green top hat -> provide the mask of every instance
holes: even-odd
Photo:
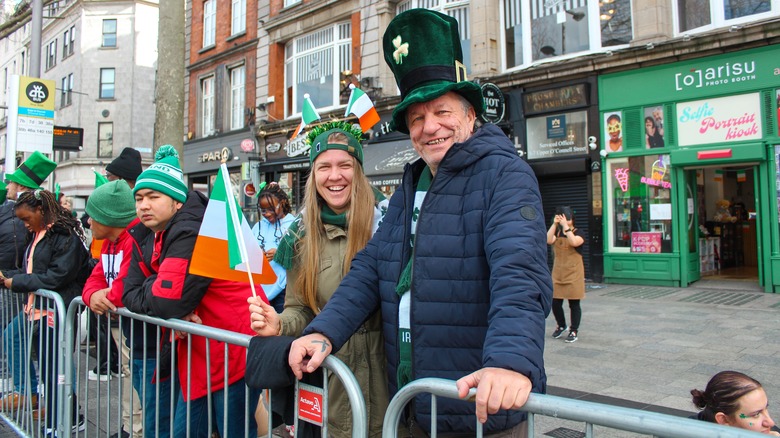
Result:
[[[14,182],[22,186],[33,189],[42,189],[41,184],[53,171],[56,168],[57,164],[38,151],[35,151],[24,161],[14,173],[6,176],[7,180]]]
[[[5,183],[1,181],[0,182],[0,204],[4,203],[6,199],[7,193],[7,187]]]
[[[394,74],[401,93],[402,102],[396,106],[392,116],[393,124],[398,131],[408,133],[405,117],[406,110],[411,104],[431,101],[451,91],[457,92],[468,100],[474,107],[477,117],[484,112],[484,103],[480,87],[466,78],[466,69],[462,62],[463,58],[457,20],[449,15],[425,9],[411,9],[396,16],[390,23],[383,37],[384,57]]]

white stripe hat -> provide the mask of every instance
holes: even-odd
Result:
[[[140,189],[150,189],[168,196],[179,202],[185,202],[187,197],[187,188],[183,180],[183,176],[178,159],[178,154],[174,147],[170,145],[162,145],[155,154],[155,162],[148,168],[138,176],[133,192],[134,196]]]

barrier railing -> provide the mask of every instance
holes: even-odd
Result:
[[[130,436],[190,436],[191,420],[202,420],[209,436],[217,429],[210,415],[201,415],[201,411],[193,412],[191,396],[193,368],[192,342],[205,342],[205,356],[212,359],[205,362],[204,376],[219,375],[222,383],[222,397],[214,397],[211,378],[206,380],[206,396],[196,400],[205,403],[205,412],[212,412],[212,407],[222,406],[221,436],[257,436],[257,430],[253,430],[255,407],[260,398],[258,390],[251,390],[244,385],[229,384],[229,366],[212,370],[213,358],[222,357],[222,363],[229,363],[229,346],[248,348],[251,336],[179,320],[166,320],[133,313],[122,307],[111,313],[121,326],[128,324],[128,330],[116,339],[117,343],[125,342],[136,347],[128,359],[120,355],[115,364],[107,353],[105,366],[106,374],[113,368],[118,371],[101,378],[101,358],[112,346],[114,339],[110,336],[98,341],[91,347],[86,334],[89,324],[84,323],[91,312],[79,298],[73,300],[66,312],[60,294],[42,290],[35,293],[35,309],[44,311],[54,319],[44,324],[57,335],[43,337],[33,334],[34,323],[22,318],[20,338],[32,346],[34,338],[39,343],[36,357],[29,354],[36,348],[27,348],[19,354],[3,351],[2,360],[17,358],[14,369],[26,370],[44,363],[51,357],[57,366],[56,381],[41,374],[41,388],[50,388],[56,392],[57,402],[50,405],[56,410],[56,436],[122,434],[122,408],[140,404],[140,417],[143,422],[143,433],[133,426],[133,416],[123,422]],[[342,381],[352,407],[354,437],[365,437],[367,433],[367,414],[360,387],[349,369],[336,357],[328,357],[323,367]],[[29,386],[31,372],[25,376],[28,383],[24,393],[27,404],[18,406],[14,412],[5,411],[1,414],[9,425],[22,435],[38,436],[52,432],[43,427],[44,411],[38,416],[29,396],[37,391]],[[177,374],[173,373],[168,387],[162,387],[161,381],[151,384],[150,376],[160,377],[162,369],[178,370],[178,360],[186,360],[187,377],[183,383],[186,387],[185,405],[176,402],[182,398],[182,390]],[[320,393],[323,432],[327,433],[327,378],[322,388],[304,388]],[[185,430],[175,430],[175,415],[186,416]],[[85,342],[84,350],[95,349],[99,359],[93,360],[78,347]],[[170,338],[170,358],[165,358],[160,348]],[[129,393],[137,394],[139,399],[116,403]],[[301,410],[296,408],[295,425],[301,420],[317,423],[300,415]],[[236,422],[234,414],[243,409],[243,422]],[[299,392],[305,389],[296,382],[295,398],[300,401]],[[0,307],[0,316],[16,317],[13,311],[4,312]],[[95,324],[108,324],[108,318],[100,316]],[[186,354],[178,354],[180,342],[186,345]],[[10,291],[0,291],[2,298],[14,296]],[[1,322],[5,332],[10,325],[5,318]],[[240,409],[235,402],[231,397],[239,397]],[[79,411],[86,406],[86,419]],[[10,371],[0,369],[6,377],[11,375]],[[96,373],[88,374],[94,365]],[[270,427],[266,436],[273,436]]]
[[[15,293],[3,288],[0,292],[3,303],[0,323],[4,323],[2,336],[3,360],[5,366],[2,373],[3,398],[0,407],[1,414],[16,432],[29,436],[39,436],[56,427],[63,414],[62,407],[65,394],[60,388],[66,361],[62,360],[67,355],[67,344],[63,343],[66,314],[64,304],[59,294],[51,291],[42,290],[33,294],[33,305],[26,313],[22,309],[29,295]]]
[[[704,437],[721,438],[758,438],[766,435],[732,427],[727,427],[701,421],[657,413],[541,394],[531,394],[522,410],[528,412],[528,437],[534,437],[534,424],[536,415],[541,415],[586,423],[586,437],[593,437],[593,424],[618,430],[663,437],[696,438]],[[431,393],[432,428],[431,437],[436,437],[436,397],[459,399],[455,382],[451,380],[432,378],[424,378],[412,382],[402,388],[392,399],[384,418],[383,438],[397,438],[399,425],[404,408],[417,394]],[[476,436],[481,438],[483,434],[482,427],[475,417]],[[473,401],[477,390],[473,389],[468,396]]]

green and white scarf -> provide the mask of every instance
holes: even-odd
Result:
[[[411,291],[412,269],[415,253],[415,247],[416,229],[420,214],[422,204],[431,185],[432,175],[430,168],[426,166],[421,175],[415,193],[410,232],[410,245],[412,254],[399,279],[396,289],[401,298],[399,307],[398,320],[399,325],[398,330],[399,361],[397,373],[397,385],[399,389],[412,380],[412,343],[410,326],[411,314],[411,302],[412,296]]]

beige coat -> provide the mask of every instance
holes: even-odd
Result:
[[[351,369],[361,387],[366,404],[369,423],[369,437],[380,437],[384,415],[389,401],[385,356],[380,312],[375,312],[335,355]],[[321,310],[330,298],[342,279],[347,238],[345,231],[339,227],[325,224],[326,237],[321,244],[322,252],[320,260],[321,269],[318,281],[318,306]],[[284,311],[281,315],[282,327],[281,336],[299,336],[303,330],[314,317],[314,313],[300,301],[295,286],[296,268],[289,269]],[[334,377],[329,380],[329,435],[335,437],[352,437],[352,415],[347,395],[338,379]]]
[[[585,289],[584,266],[581,254],[569,242],[567,238],[559,236],[553,244],[554,261],[552,273],[553,287],[553,298],[560,299],[571,299],[577,300],[585,298]]]

